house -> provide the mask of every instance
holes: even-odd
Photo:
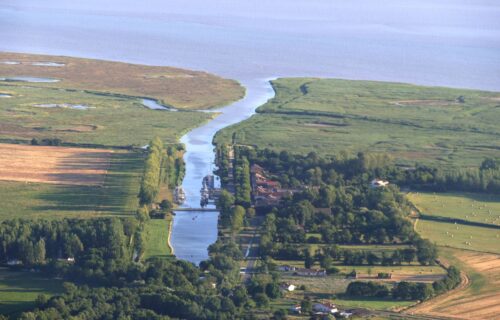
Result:
[[[313,311],[317,313],[321,313],[334,314],[338,312],[338,308],[334,305],[329,303],[315,303],[313,306]]]
[[[379,179],[375,179],[371,181],[371,187],[374,188],[384,187],[388,185],[389,183],[390,182],[383,180]]]
[[[22,265],[22,261],[15,259],[11,260],[10,259],[7,263],[8,266],[11,266]]]
[[[292,284],[284,283],[283,282],[280,286],[280,288],[282,291],[286,291],[291,292],[295,290],[296,286]]]
[[[278,266],[278,270],[281,271],[285,272],[294,271],[296,270],[296,267],[291,266],[287,265],[280,265],[282,266]]]
[[[348,318],[354,314],[351,312],[343,311],[339,313],[340,317],[344,318]]]
[[[261,175],[264,175],[264,169],[262,167],[257,164],[252,164],[250,169],[251,173],[257,173]]]
[[[301,314],[301,305],[299,304],[293,306],[289,309],[292,313]]]
[[[322,269],[314,269],[300,268],[295,270],[294,274],[301,276],[319,277],[323,277],[327,275],[326,270]]]

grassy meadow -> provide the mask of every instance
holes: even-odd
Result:
[[[456,218],[469,221],[496,225],[500,225],[500,196],[491,194],[465,193],[419,193],[412,192],[407,195],[408,199],[424,214],[433,216],[437,216],[449,218]]]
[[[172,253],[169,245],[168,244],[169,231],[170,225],[172,221],[172,217],[170,215],[168,219],[151,219],[145,223],[146,247],[143,259],[147,259],[153,257],[171,257]]]
[[[190,129],[195,127],[210,119],[215,114],[199,112],[174,112],[148,109],[141,104],[141,99],[99,95],[80,91],[74,91],[29,87],[6,84],[0,82],[0,93],[5,93],[13,96],[9,98],[0,98],[0,140],[6,141],[13,139],[28,141],[34,138],[42,139],[47,138],[58,138],[65,142],[111,146],[142,146],[148,143],[154,136],[158,136],[168,143],[177,143],[179,138]],[[82,110],[67,108],[57,108],[37,107],[38,104],[72,104],[89,106],[88,110]]]
[[[143,155],[139,153],[127,152],[115,152],[112,157],[103,187],[89,186],[76,186],[4,181],[0,181],[0,201],[2,208],[0,212],[0,220],[17,217],[30,218],[89,217],[107,215],[127,215],[134,214],[138,206],[139,183],[141,178],[143,167]]]
[[[458,224],[425,220],[419,219],[416,223],[416,229],[421,236],[432,241],[441,246],[465,249],[483,252],[487,252],[500,254],[500,229],[473,226]]]
[[[248,120],[223,130],[216,137],[216,143],[232,143],[258,146],[304,154],[313,151],[323,155],[341,152],[388,152],[401,164],[412,165],[416,162],[445,166],[477,166],[487,156],[497,155],[500,148],[499,130],[500,114],[497,110],[500,103],[500,93],[436,87],[427,87],[396,83],[305,78],[285,78],[272,81],[276,96],[258,109],[258,113]]]
[[[18,62],[18,64],[0,64],[0,77],[6,77],[25,76],[51,78],[60,80],[59,82],[49,83],[30,83],[30,86],[59,88],[96,91],[100,93],[117,93],[131,96],[148,97],[159,100],[168,105],[183,109],[206,109],[226,105],[243,97],[245,89],[234,80],[225,79],[208,73],[169,67],[150,66],[108,61],[67,57],[16,53],[0,52],[0,60]],[[38,62],[47,62],[61,64],[58,66],[32,65]]]
[[[0,268],[0,314],[7,315],[14,314],[35,307],[35,300],[41,293],[48,297],[57,294],[62,293],[63,290],[61,281],[56,279],[46,278],[37,273],[12,271],[6,268]]]
[[[416,229],[423,237],[435,242],[439,245],[448,247],[465,249],[483,252],[487,252],[500,254],[500,229],[496,228],[500,223],[500,197],[496,195],[459,192],[451,193],[432,193],[412,192],[407,195],[409,200],[419,209],[422,214],[439,217],[460,219],[466,221],[474,222],[492,225],[492,227],[467,225],[459,223],[444,222],[419,219],[415,222]]]

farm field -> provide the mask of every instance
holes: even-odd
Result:
[[[38,146],[7,144],[0,144],[0,180],[8,181],[29,182],[76,185],[97,186],[102,186],[108,169],[113,151],[98,149],[68,148],[64,147]]]
[[[42,88],[14,85],[0,81],[0,93],[9,94],[11,98],[0,98],[0,141],[20,140],[26,142],[32,139],[58,138],[64,142],[88,145],[107,146],[142,146],[146,144],[155,136],[159,136],[167,143],[177,143],[179,138],[190,129],[195,127],[215,116],[215,113],[153,110],[144,107],[140,98],[133,97],[107,96],[87,92],[62,90],[51,88]],[[43,107],[54,105],[66,105],[83,106],[84,109],[76,109],[69,107]]]
[[[500,256],[496,254],[483,253],[449,248],[440,248],[441,254],[450,264],[455,265],[467,273],[467,283],[461,288],[405,311],[411,314],[419,314],[435,316],[444,316],[448,318],[465,319],[500,319],[500,306],[498,302],[500,298]]]
[[[412,192],[407,195],[408,198],[423,214],[451,218],[456,218],[469,221],[500,225],[500,196],[488,194],[464,193],[418,193]]]
[[[434,242],[441,246],[466,249],[483,252],[500,253],[500,229],[472,226],[457,224],[418,219],[416,223],[416,229],[421,236]]]
[[[172,253],[168,244],[169,230],[170,225],[172,221],[171,217],[167,219],[151,219],[145,223],[146,247],[143,258],[146,259],[153,257],[171,257]]]
[[[109,166],[100,186],[92,185],[69,185],[8,181],[0,181],[0,200],[2,207],[0,214],[0,219],[7,219],[16,217],[29,218],[88,217],[107,215],[123,215],[134,214],[138,206],[138,200],[139,184],[143,168],[143,155],[139,153],[116,151],[109,156]],[[28,148],[46,148],[38,147],[22,146]],[[83,152],[89,149],[76,149]]]
[[[11,271],[6,268],[0,268],[0,314],[6,315],[16,313],[35,306],[35,301],[39,294],[43,294],[48,297],[56,294],[63,293],[62,282],[56,279],[50,279],[42,277],[40,274],[29,272],[25,272]]]
[[[0,61],[10,61],[18,64],[0,64],[0,77],[10,77],[23,76],[52,78],[60,80],[59,82],[29,84],[31,86],[86,90],[91,90],[106,93],[110,92],[133,96],[148,97],[159,100],[166,104],[177,108],[194,109],[205,109],[228,104],[243,97],[245,89],[235,81],[221,78],[217,76],[203,72],[193,71],[176,68],[140,65],[108,61],[55,56],[0,52]]]
[[[427,87],[396,83],[304,78],[286,78],[272,81],[277,96],[258,109],[258,113],[248,120],[222,130],[216,137],[216,143],[233,143],[305,154],[312,151],[325,155],[342,152],[355,153],[360,151],[371,152],[389,152],[398,164],[413,165],[418,162],[443,166],[478,166],[485,157],[497,154],[500,147],[499,138],[500,132],[497,124],[500,120],[500,115],[496,110],[500,93],[436,87]]]

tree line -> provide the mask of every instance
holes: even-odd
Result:
[[[149,144],[142,177],[139,195],[140,203],[143,205],[150,205],[156,200],[162,183],[166,184],[170,188],[172,189],[181,184],[185,173],[185,165],[182,156],[183,152],[182,147],[176,146],[169,146],[167,149],[159,137],[155,137]]]
[[[346,291],[346,295],[352,297],[371,297],[384,298],[391,297],[397,300],[418,300],[423,301],[457,287],[461,281],[459,268],[452,266],[447,271],[447,273],[445,277],[432,283],[417,283],[402,281],[394,285],[391,290],[387,285],[381,283],[354,281],[349,284]]]
[[[238,151],[240,149],[235,149],[236,158],[235,159],[235,164],[233,170],[234,181],[235,189],[235,203],[244,207],[247,208],[251,205],[251,189],[250,168],[250,164],[248,160],[244,155],[240,155]]]

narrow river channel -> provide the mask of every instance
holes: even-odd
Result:
[[[244,98],[226,107],[216,110],[220,115],[213,120],[189,132],[181,138],[181,142],[185,144],[187,150],[184,157],[186,164],[186,174],[182,185],[186,194],[187,199],[182,206],[196,208],[200,206],[200,192],[203,177],[211,173],[214,169],[214,147],[212,143],[214,136],[219,130],[244,120],[254,114],[256,108],[275,95],[269,80],[261,79],[253,81],[247,81],[241,84],[246,87],[246,94]],[[197,264],[208,257],[207,249],[209,245],[215,242],[217,238],[217,226],[218,212],[182,211],[177,211],[174,219],[171,238],[171,243],[177,257]]]

